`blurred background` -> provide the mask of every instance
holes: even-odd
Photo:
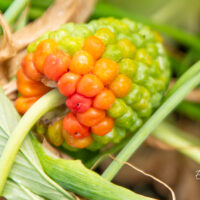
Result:
[[[131,164],[160,179],[173,188],[178,200],[200,200],[200,180],[197,179],[197,170],[200,170],[200,87],[196,87],[165,121],[152,134],[137,152],[132,157],[129,161]],[[164,39],[164,43],[171,63],[172,73],[172,78],[171,85],[191,66],[200,59],[200,0],[143,0],[98,0],[89,13],[89,19],[109,16],[113,16],[118,18],[127,17],[146,24],[157,30],[161,34]],[[7,8],[14,2],[11,0],[0,0],[0,9],[11,28],[13,32],[21,30],[28,24],[41,17],[42,15],[56,0],[35,0],[25,1],[24,6],[19,8],[15,7],[15,11],[18,9],[15,16],[11,15],[11,11]],[[170,199],[170,192],[160,184],[134,170],[128,166],[124,166],[123,168],[114,180],[117,183],[133,190],[159,199],[166,200]],[[112,159],[106,159],[97,170],[101,173]]]

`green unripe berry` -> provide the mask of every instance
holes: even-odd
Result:
[[[125,58],[121,60],[119,64],[119,71],[121,74],[125,74],[126,75],[130,78],[132,79],[134,76],[137,70],[137,64],[134,60],[127,58]]]
[[[122,128],[129,129],[134,122],[133,116],[134,114],[133,115],[133,111],[128,105],[127,108],[127,112],[123,115],[120,117],[118,117],[115,121],[115,125]]]
[[[112,131],[111,131],[105,135],[104,136],[100,136],[93,134],[92,135],[93,139],[99,143],[104,144],[104,145],[112,141],[116,136],[116,129],[114,128],[113,127]]]
[[[62,120],[60,120],[48,126],[47,137],[51,144],[53,144],[55,146],[60,146],[63,142],[64,140],[62,134],[63,129],[62,124]]]
[[[59,30],[52,32],[49,34],[49,38],[54,40],[57,41],[61,40],[62,39],[67,36],[70,36],[70,34],[67,30],[63,29],[59,29]]]
[[[135,53],[136,51],[136,47],[127,39],[122,39],[120,40],[119,40],[117,44],[120,49],[122,53],[123,58],[134,58]]]
[[[121,49],[116,45],[108,45],[102,57],[111,59],[112,60],[116,62],[119,62],[122,58],[123,57]]]
[[[118,127],[115,127],[116,133],[116,134],[112,141],[114,142],[112,143],[118,143],[123,139],[126,137],[126,130]]]
[[[78,51],[82,49],[83,44],[84,40],[84,38],[80,37],[74,37],[68,36],[64,38],[58,42],[58,48],[62,50],[70,55],[72,55]]]
[[[151,65],[152,63],[152,57],[150,56],[145,48],[140,48],[142,49],[139,49],[136,51],[135,58],[137,61],[140,61],[148,65]]]
[[[86,28],[88,27],[83,24],[79,24],[81,25],[77,25],[74,29],[72,33],[72,36],[75,37],[88,37],[93,34],[92,33],[88,28]]]
[[[95,36],[101,39],[106,45],[111,44],[112,44],[116,41],[115,34],[108,28],[101,28],[96,32]]]
[[[117,118],[121,116],[127,112],[127,107],[123,100],[119,99],[115,99],[115,101],[112,106],[107,112],[109,116],[113,118]]]

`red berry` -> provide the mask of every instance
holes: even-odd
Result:
[[[58,88],[61,94],[63,94],[65,96],[70,96],[75,93],[76,89],[77,83],[81,77],[80,75],[70,72],[69,72],[65,74],[59,79],[58,84]]]
[[[57,51],[53,53],[48,55],[44,63],[44,73],[46,77],[52,80],[57,81],[63,74],[67,72],[69,64],[70,64],[70,56],[67,54],[61,51]]]
[[[81,113],[86,111],[91,107],[92,103],[92,99],[90,98],[85,97],[79,94],[75,94],[73,95],[66,100],[66,104],[68,108],[72,111],[79,113]]]
[[[92,74],[87,74],[83,76],[80,80],[77,85],[77,91],[78,93],[88,97],[93,97],[102,91],[104,87],[103,83],[94,75]]]
[[[86,137],[90,134],[89,129],[89,128],[81,124],[80,123],[77,119],[75,115],[74,114],[70,112],[71,113],[68,113],[65,117],[63,121],[63,126],[66,132],[72,136],[72,137],[82,139],[80,138],[84,138]]]

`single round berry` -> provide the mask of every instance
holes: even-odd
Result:
[[[57,43],[53,40],[51,39],[48,39],[41,41],[38,45],[34,54],[34,63],[36,67],[39,71],[39,72],[43,73],[44,71],[44,64],[46,57],[50,54],[54,52],[57,47]]]
[[[59,79],[58,84],[58,88],[61,94],[63,94],[65,96],[70,96],[75,93],[77,85],[78,82],[81,77],[80,75],[70,72],[69,72],[67,73],[66,73]]]
[[[99,109],[91,108],[86,111],[87,112],[81,113],[77,113],[77,118],[81,124],[82,124],[89,127],[93,126],[97,124],[104,119],[106,114],[105,111]]]
[[[130,90],[132,85],[132,83],[131,79],[127,77],[127,76],[123,74],[119,74],[113,81],[109,86],[109,87],[117,97],[121,97],[119,98],[126,96]]]
[[[91,36],[87,38],[84,43],[83,50],[84,50],[91,54],[95,60],[100,58],[103,53],[105,49],[105,47],[104,42],[95,36]]]
[[[88,147],[93,141],[93,138],[89,135],[83,138],[77,138],[73,137],[65,131],[62,132],[64,133],[62,133],[66,143],[70,146],[76,148],[80,148],[80,149]]]
[[[92,99],[90,98],[85,97],[79,94],[75,94],[71,96],[66,100],[66,104],[68,108],[72,111],[77,113],[81,113],[86,111],[91,107],[92,103]]]
[[[108,89],[105,89],[102,91],[94,98],[93,105],[95,108],[107,110],[112,106],[115,100],[115,96],[112,91]]]
[[[105,85],[106,85],[112,82],[115,77],[117,76],[118,72],[118,64],[114,61],[111,60],[107,58],[101,58],[101,59],[97,61],[94,67],[93,72],[104,84]]]
[[[17,73],[17,86],[18,90],[22,96],[27,97],[31,97],[40,96],[46,93],[51,89],[47,87],[42,83],[37,81],[35,81],[31,79],[24,73],[22,69],[19,69]]]
[[[69,68],[72,72],[79,74],[85,74],[89,73],[92,69],[94,64],[94,60],[93,57],[87,52],[82,50],[75,53],[75,54],[72,58]]]
[[[91,74],[87,74],[83,76],[78,83],[77,87],[77,91],[78,93],[83,95],[87,97],[93,97],[102,91],[104,87],[103,84],[95,75]]]
[[[66,132],[72,136],[72,137],[81,139],[82,138],[86,137],[90,134],[89,129],[89,128],[81,124],[80,123],[77,119],[75,115],[74,114],[70,112],[71,113],[68,113],[65,117],[63,121],[63,127]]]
[[[97,134],[95,135],[103,136],[110,132],[113,129],[114,125],[114,120],[112,118],[108,117],[106,117],[106,118],[101,121],[101,122],[97,124],[92,127],[91,128],[92,133]]]
[[[44,73],[46,77],[52,80],[57,81],[58,81],[61,76],[65,73],[67,72],[70,62],[70,56],[67,54],[61,51],[57,51],[53,53],[48,55],[44,63]]]
[[[17,110],[20,114],[24,114],[36,101],[40,98],[40,96],[30,97],[26,97],[20,96],[15,102],[15,106]]]
[[[36,68],[33,61],[33,56],[35,56],[31,53],[27,53],[27,54],[24,58],[22,62],[22,68],[25,74],[31,79],[36,81],[40,81],[40,80],[42,76],[42,75]]]

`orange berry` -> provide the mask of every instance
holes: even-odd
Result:
[[[20,114],[24,114],[36,101],[40,98],[40,96],[32,97],[25,97],[21,96],[17,98],[15,102],[15,106],[17,110]]]
[[[26,76],[22,69],[19,69],[17,73],[17,86],[18,90],[22,96],[29,97],[41,96],[42,95],[46,93],[51,89],[49,88],[42,83],[37,81],[32,80]]]
[[[74,55],[70,64],[69,69],[73,72],[79,74],[85,74],[89,73],[92,69],[94,64],[94,60],[93,58],[88,52],[81,50],[74,54]]]
[[[83,46],[83,50],[84,50],[91,54],[95,60],[100,58],[103,53],[105,49],[105,45],[103,41],[95,36],[92,36],[88,37],[85,41]]]
[[[86,137],[90,134],[89,129],[90,128],[86,127],[79,122],[74,114],[70,112],[71,113],[68,113],[65,117],[63,121],[63,127],[66,132],[72,136],[72,137],[81,139],[82,138]]]
[[[78,82],[81,77],[80,75],[70,72],[69,72],[67,73],[66,73],[59,79],[58,84],[58,88],[61,94],[63,94],[65,96],[70,96],[75,93],[77,85]]]
[[[27,53],[22,62],[22,68],[24,72],[29,78],[33,80],[38,81],[41,79],[42,75],[36,68],[33,61],[34,54],[30,53]]]
[[[115,100],[115,96],[112,91],[108,89],[105,89],[94,98],[93,105],[95,108],[108,110],[111,107]]]
[[[93,108],[91,108],[86,111],[87,112],[81,113],[77,113],[77,117],[81,124],[85,125],[86,126],[90,127],[95,125],[104,119],[106,114],[105,111],[99,109]]]
[[[42,73],[43,73],[44,69],[43,70],[44,66],[44,63],[46,58],[49,54],[53,53],[56,48],[57,48],[57,44],[54,40],[50,39],[46,39],[46,40],[41,41],[38,45],[34,54],[34,63],[37,69]]]
[[[132,85],[132,81],[127,76],[123,74],[119,74],[113,81],[109,86],[109,87],[113,92],[115,95],[116,96],[121,98],[122,97],[126,96],[130,90]]]
[[[93,138],[89,135],[86,137],[80,139],[76,138],[73,137],[68,134],[67,132],[63,131],[63,136],[65,140],[66,143],[70,146],[76,148],[80,148],[80,149],[88,147],[93,141]]]
[[[96,63],[94,67],[93,72],[104,84],[105,85],[110,84],[112,81],[117,75],[119,70],[118,68],[118,64],[114,61],[111,60],[107,58],[103,58],[99,59]]]
[[[103,136],[110,132],[113,128],[114,124],[114,120],[112,118],[108,117],[106,117],[106,118],[102,120],[102,121],[91,128],[92,132],[93,133],[100,136]]]
[[[103,84],[95,75],[91,74],[87,74],[83,76],[78,83],[77,87],[77,91],[78,93],[83,95],[87,97],[93,97],[102,91],[104,87]]]
[[[58,81],[61,76],[65,73],[67,72],[69,64],[70,64],[70,56],[67,54],[61,51],[57,51],[53,53],[48,55],[45,60],[44,65],[44,73],[46,77],[52,80],[57,81]]]

